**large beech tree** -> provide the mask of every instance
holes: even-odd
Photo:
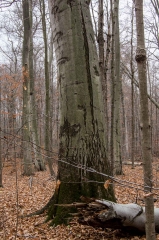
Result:
[[[54,224],[68,221],[67,215],[69,210],[60,206],[55,205],[55,203],[61,204],[73,202],[79,200],[81,195],[92,197],[96,197],[114,200],[114,193],[111,185],[107,191],[103,188],[103,182],[107,179],[100,174],[95,173],[92,168],[101,173],[111,175],[110,165],[107,158],[104,123],[101,83],[99,79],[99,66],[93,30],[89,8],[89,1],[85,0],[62,0],[50,0],[51,12],[51,18],[54,43],[58,68],[58,81],[60,88],[60,142],[58,168],[58,178],[61,182],[59,188],[55,191],[54,200],[49,211],[50,219],[54,214]]]

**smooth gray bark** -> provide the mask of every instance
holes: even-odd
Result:
[[[121,220],[122,226],[125,227],[132,227],[142,232],[145,232],[146,215],[145,211],[145,207],[143,207],[133,203],[127,204],[119,204],[104,200],[96,200],[95,202],[99,203],[107,207],[108,207],[108,209],[99,213],[98,218],[100,220],[103,222],[107,222],[108,221],[112,219],[116,219]],[[155,208],[155,223],[156,231],[159,232],[159,208]],[[106,225],[108,223],[104,224]]]
[[[0,187],[2,187],[3,186],[2,181],[2,171],[3,167],[2,160],[2,139],[1,141],[2,137],[2,131],[0,131]],[[2,118],[1,113],[2,109],[1,105],[2,107],[1,101],[2,97],[1,82],[0,80],[0,128],[2,128]]]
[[[111,174],[110,164],[107,160],[107,156],[105,135],[103,105],[101,84],[99,76],[99,69],[97,53],[88,2],[85,0],[70,1],[50,0],[52,9],[52,14],[51,21],[53,25],[53,36],[57,62],[58,68],[58,81],[60,88],[60,139],[59,160],[63,160],[58,162],[58,177],[61,182],[58,195],[57,194],[55,203],[69,203],[78,199],[82,194],[90,196],[100,196],[113,199],[114,195],[112,185],[107,192],[96,182],[104,180],[102,176],[97,176],[95,173],[86,171],[89,168],[94,168],[99,171],[106,172]],[[54,220],[56,224],[60,222],[67,221],[67,211],[65,212],[59,207],[52,207],[49,213],[49,217],[56,216]],[[78,168],[79,164],[83,168]],[[59,214],[63,215],[62,219]]]
[[[153,183],[152,160],[151,151],[150,134],[149,111],[148,107],[147,84],[147,78],[146,59],[146,55],[145,42],[144,31],[143,8],[143,0],[135,0],[136,25],[137,37],[137,47],[135,59],[136,59],[138,70],[139,85],[140,97],[140,111],[141,121],[142,143],[143,160],[144,180],[144,189],[147,194],[147,196],[145,199],[146,226],[146,239],[149,240],[155,240],[156,238],[155,232],[154,213],[154,204],[152,190]]]
[[[114,77],[114,123],[114,171],[116,175],[122,174],[122,170],[121,151],[121,146],[120,119],[120,115],[121,95],[121,83],[120,64],[120,47],[119,28],[119,0],[114,0],[114,72],[115,70]]]
[[[130,79],[131,79],[131,74],[130,70],[125,66],[127,65],[124,65],[123,61],[122,64],[122,68],[123,70]],[[151,102],[155,105],[158,110],[159,108],[159,103],[157,102],[156,101],[153,97],[148,94],[147,95]],[[135,75],[133,79],[133,80],[136,87],[139,88],[139,84],[137,78],[136,80]]]
[[[145,209],[146,208],[133,203],[127,204],[119,204],[108,201],[102,200],[96,200],[96,202],[100,203],[108,207],[109,209],[109,210],[100,214],[99,215],[99,219],[101,219],[101,221],[106,221],[113,218],[121,219],[123,227],[133,227],[139,230],[140,231],[145,232],[146,214]],[[155,208],[155,221],[156,231],[159,232],[159,208]]]
[[[48,53],[48,49],[47,30],[46,21],[45,16],[46,18],[45,9],[45,4],[44,0],[40,0],[39,2],[40,4],[40,8],[42,20],[42,26],[44,43],[45,55],[45,148],[47,157],[46,157],[48,164],[49,169],[51,176],[54,176],[55,178],[55,173],[53,169],[53,162],[51,156],[52,155],[51,151],[52,147],[51,148],[52,140],[51,141],[52,133],[51,123],[50,108],[50,83],[49,72]]]
[[[121,95],[120,64],[120,49],[119,28],[119,23],[118,14],[119,8],[118,10],[119,5],[119,1],[118,0],[114,0],[113,5],[111,1],[111,7],[112,27],[112,44],[111,51],[112,55],[111,66],[111,73],[112,91],[111,96],[112,94],[111,105],[111,155],[112,167],[115,175],[116,174],[122,174],[121,150],[120,127],[120,109]]]
[[[29,0],[23,0],[23,13],[24,31],[23,50],[22,63],[23,69],[22,67],[23,73],[23,114],[22,118],[23,128],[23,155],[24,165],[23,172],[24,170],[24,175],[29,175],[33,174],[32,158],[31,154],[30,135],[30,95],[29,97],[30,91],[30,87],[29,68],[29,60],[30,40],[30,33],[31,35],[30,27],[29,8]]]
[[[104,65],[109,63],[106,63],[104,53],[104,41],[105,43],[104,36],[103,28],[104,26],[104,13],[103,4],[103,0],[99,0],[98,21],[98,40],[99,58],[99,67],[100,77],[100,81],[102,85],[103,102],[104,106],[105,127],[107,131],[106,138],[106,142],[107,152],[108,150],[108,141],[109,136],[108,131],[108,120],[107,97],[107,83],[106,68],[107,67]],[[109,53],[107,52],[108,53],[107,60],[109,57]]]
[[[130,43],[131,51],[130,65],[131,71],[131,136],[132,140],[131,141],[131,154],[132,168],[134,168],[134,156],[135,142],[135,138],[134,131],[135,133],[134,117],[134,72],[133,55],[133,35],[134,31],[133,27],[134,21],[134,3],[132,3],[132,10],[131,27],[131,45]]]
[[[78,217],[78,221],[83,224],[95,227],[105,228],[120,229],[132,231],[132,234],[136,229],[138,232],[145,232],[146,218],[146,214],[145,207],[143,207],[139,205],[134,203],[124,204],[115,203],[111,201],[95,199],[81,196],[81,198],[82,202],[75,202],[71,204],[62,204],[60,205],[66,208],[69,208],[73,206],[77,208],[79,212],[75,215]],[[155,208],[154,210],[155,222],[155,226],[156,232],[159,232],[159,208]]]
[[[42,157],[39,138],[38,132],[37,121],[37,107],[35,99],[35,85],[34,80],[35,82],[34,75],[33,54],[33,37],[32,28],[33,24],[32,11],[32,0],[29,1],[30,23],[30,42],[29,61],[29,68],[30,86],[30,127],[30,133],[33,145],[32,147],[34,155],[34,159],[33,160],[35,164],[36,169],[39,171],[41,170],[41,171],[45,170],[45,165]]]

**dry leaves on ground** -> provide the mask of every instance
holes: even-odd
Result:
[[[56,227],[50,227],[48,223],[44,223],[46,218],[45,214],[39,216],[35,216],[23,218],[18,218],[17,215],[25,215],[40,209],[46,204],[54,192],[55,182],[50,178],[49,171],[40,172],[36,172],[33,177],[25,177],[21,175],[21,169],[19,164],[16,175],[16,171],[12,165],[9,166],[5,166],[3,170],[3,182],[4,188],[0,188],[0,240],[10,240],[14,239],[21,240],[29,239],[38,240],[85,240],[106,240],[110,239],[114,240],[118,239],[123,240],[146,240],[145,236],[135,236],[131,237],[117,230],[107,229],[104,231],[101,229],[94,229],[88,226],[83,226],[74,221],[68,226],[61,225]],[[138,166],[133,169],[129,166],[124,166],[124,175],[118,177],[115,187],[117,202],[123,203],[136,202],[141,205],[143,205],[144,199],[144,194],[142,190],[135,188],[128,187],[130,182],[137,184],[143,184],[142,166]],[[159,177],[158,171],[156,165],[154,169],[155,183],[155,187],[158,187],[159,183],[158,181]],[[157,190],[155,196],[156,200],[155,205],[159,207],[158,194]],[[123,180],[124,185],[118,184],[119,180]],[[159,240],[159,234],[156,238]]]

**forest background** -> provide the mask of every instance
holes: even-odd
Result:
[[[59,119],[59,85],[57,77],[57,71],[49,13],[49,7],[47,1],[32,1],[32,20],[33,48],[32,57],[34,64],[33,72],[34,76],[34,86],[29,86],[30,96],[33,96],[30,107],[32,114],[26,116],[29,120],[26,129],[25,140],[22,131],[24,124],[22,120],[22,116],[24,109],[24,92],[29,88],[23,85],[22,68],[23,19],[22,6],[21,1],[13,1],[13,5],[10,1],[1,1],[0,5],[1,9],[1,63],[1,125],[1,162],[4,166],[10,162],[15,163],[15,159],[24,159],[21,163],[22,174],[27,175],[32,175],[33,168],[28,170],[28,165],[35,165],[35,169],[40,170],[44,170],[45,166],[44,161],[48,163],[50,173],[54,178],[56,174],[56,167],[58,151]],[[125,1],[119,4],[120,48],[120,77],[119,81],[120,89],[119,102],[121,103],[117,106],[119,123],[117,126],[120,134],[116,137],[119,143],[119,152],[114,153],[118,164],[116,174],[122,174],[122,163],[129,160],[132,160],[132,168],[136,164],[135,161],[142,161],[142,156],[139,105],[139,96],[137,70],[137,66],[135,61],[136,41],[136,26],[134,16],[134,8],[131,1]],[[158,50],[159,44],[159,20],[158,7],[158,1],[154,0],[145,2],[144,9],[145,37],[147,56],[147,68],[149,103],[149,111],[151,130],[151,150],[153,158],[157,160],[159,154],[158,147],[159,136],[158,117],[158,62],[159,54]],[[107,139],[107,148],[111,158],[112,149],[115,145],[111,144],[112,108],[112,90],[116,84],[111,77],[111,50],[111,37],[112,31],[111,24],[111,5],[107,0],[104,4],[104,45],[106,77],[107,81],[103,87],[105,96]],[[98,1],[91,1],[90,8],[91,10],[97,48],[99,47],[99,28]],[[25,162],[24,152],[26,152],[26,158],[30,161]],[[28,136],[28,131],[32,134]]]

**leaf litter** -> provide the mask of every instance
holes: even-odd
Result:
[[[145,235],[139,236],[131,236],[128,234],[119,230],[109,229],[101,230],[103,229],[95,229],[89,226],[84,226],[80,224],[74,219],[68,226],[61,225],[54,227],[45,222],[46,218],[46,213],[35,216],[22,218],[18,218],[19,215],[26,215],[42,208],[50,200],[55,188],[55,182],[50,177],[49,170],[42,172],[36,172],[35,175],[30,177],[22,176],[20,163],[19,163],[16,171],[12,165],[4,166],[3,171],[3,184],[4,188],[0,188],[0,240],[23,240],[27,239],[40,240],[108,240],[144,240],[146,239]],[[137,166],[133,170],[130,165],[123,167],[123,176],[117,176],[118,180],[126,181],[126,185],[119,184],[119,181],[115,182],[115,192],[118,203],[130,203],[134,202],[140,205],[144,205],[144,193],[141,189],[141,185],[143,185],[143,177],[142,166]],[[154,163],[154,187],[159,188],[159,175],[158,166]],[[159,191],[155,190],[155,206],[159,208]],[[140,185],[139,189],[130,187],[128,182]],[[104,186],[107,189],[111,183],[106,181]],[[159,233],[157,236],[157,240],[159,240]],[[17,176],[17,182],[16,179],[16,174]]]

